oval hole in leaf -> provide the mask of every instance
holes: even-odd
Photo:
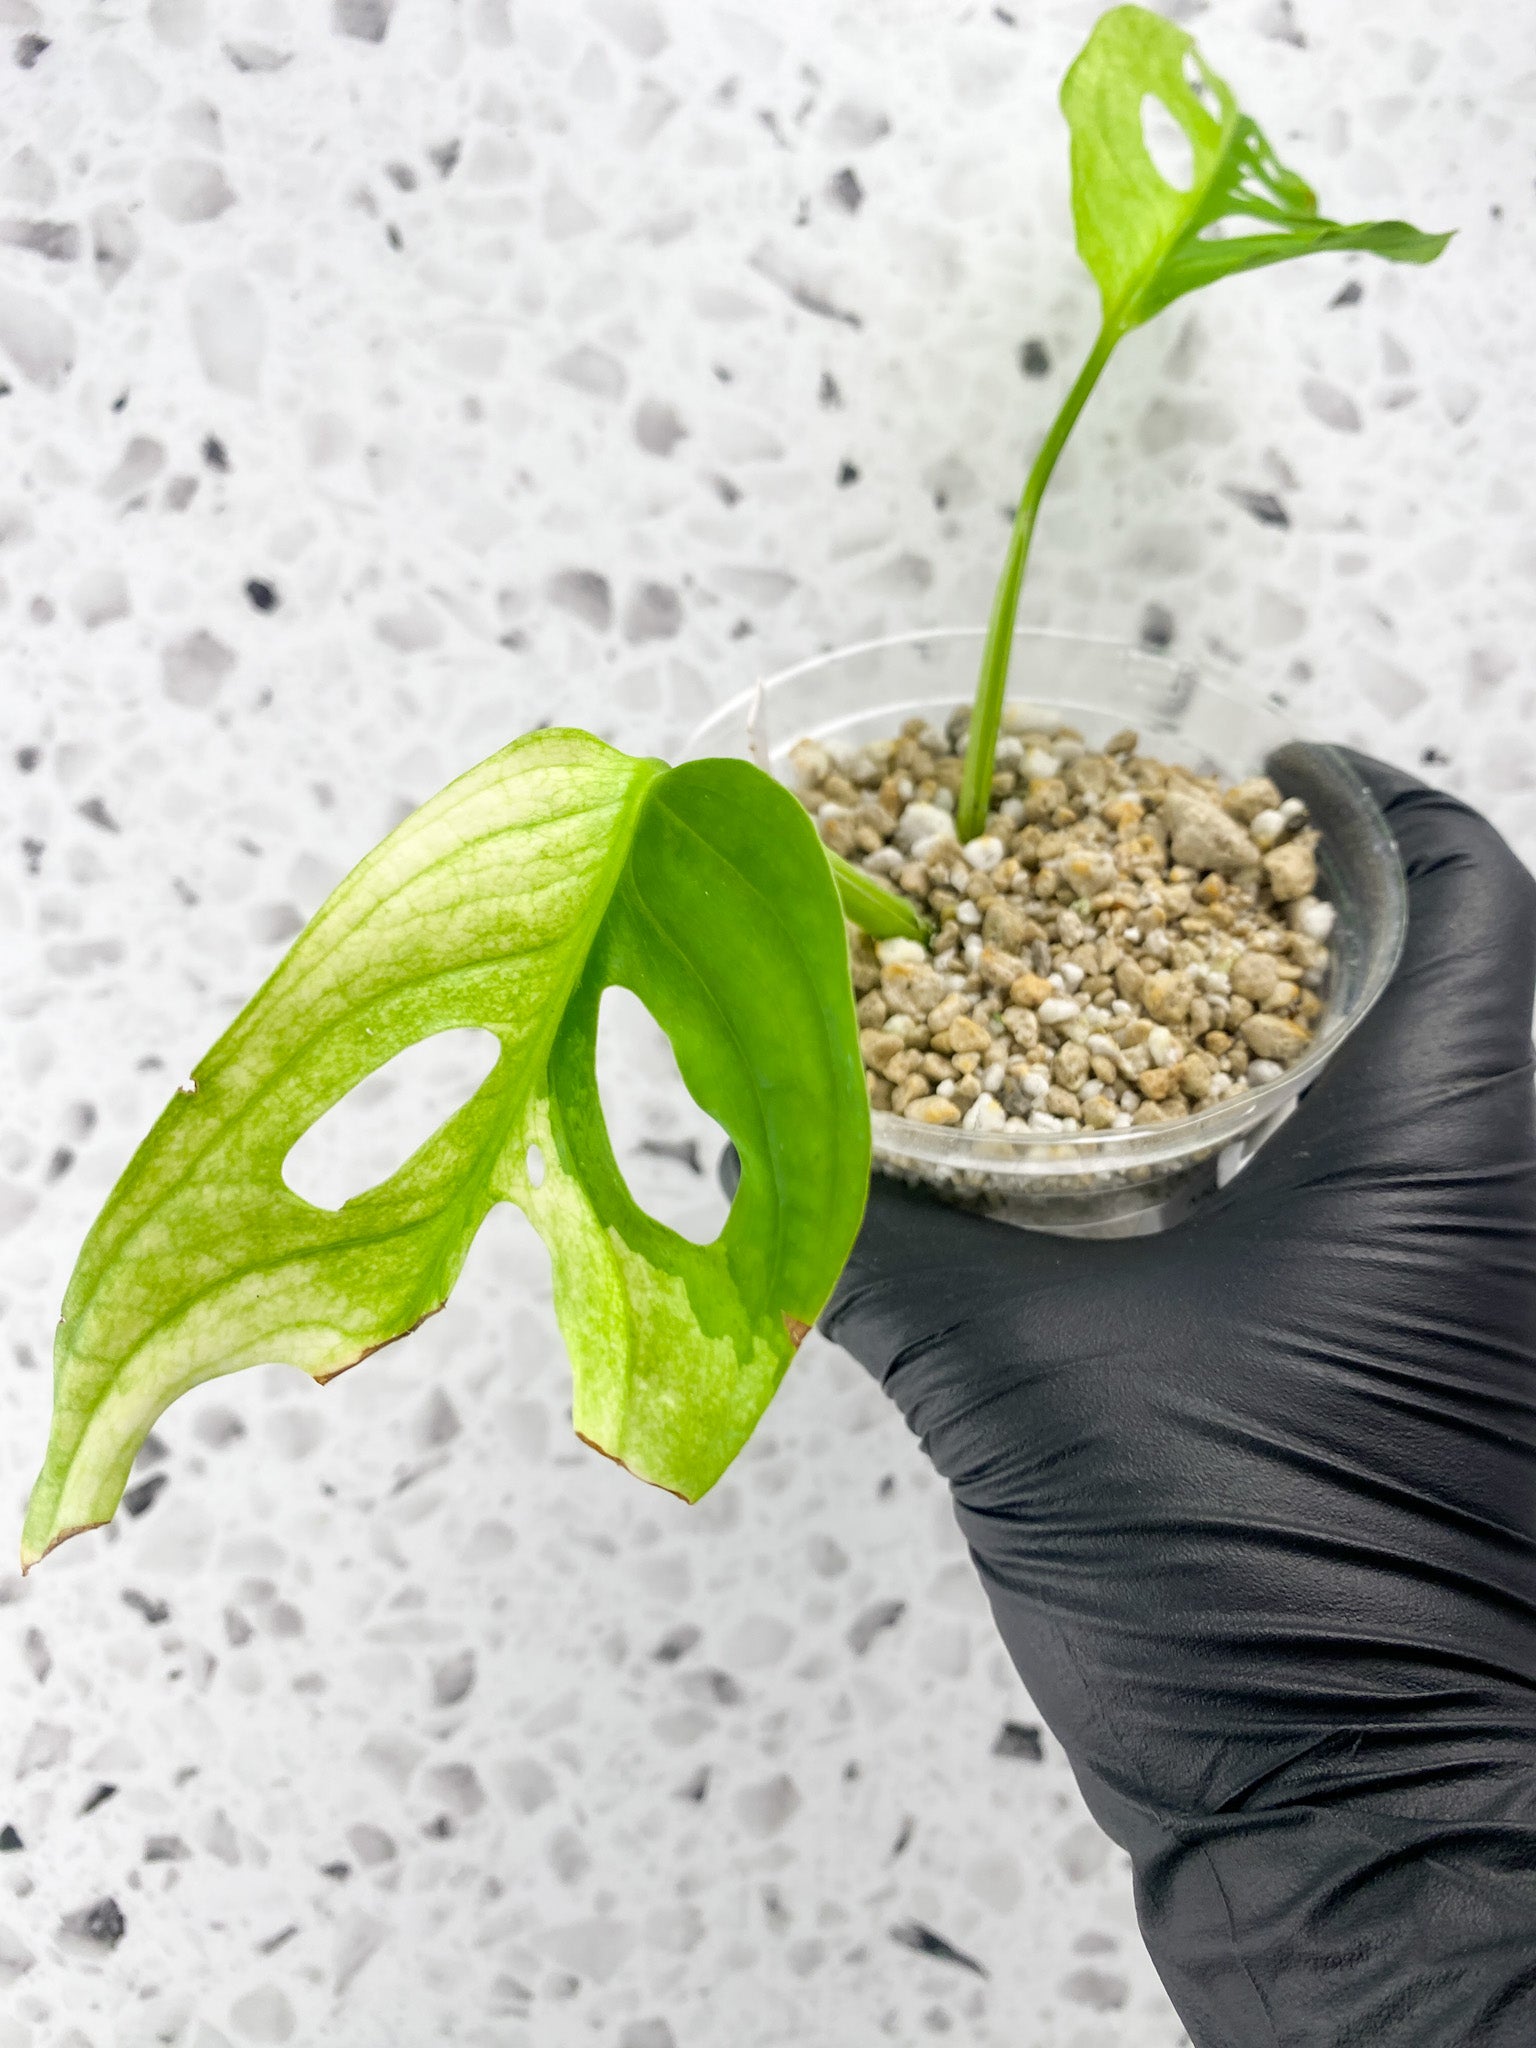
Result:
[[[604,991],[599,1012],[596,1063],[599,1093],[614,1155],[635,1202],[651,1216],[694,1244],[712,1244],[723,1227],[729,1209],[714,1170],[729,1135],[695,1103],[682,1079],[670,1041],[640,1000],[627,988],[611,986]]]
[[[399,1052],[332,1106],[291,1148],[283,1163],[283,1180],[292,1192],[315,1207],[333,1211],[391,1178],[449,1117],[470,1100],[493,1067],[501,1047],[493,1032],[478,1028],[460,1028],[437,1033]]]
[[[1192,187],[1194,175],[1194,152],[1189,136],[1159,95],[1148,93],[1141,100],[1141,120],[1143,139],[1148,155],[1159,174],[1169,186],[1184,193]]]

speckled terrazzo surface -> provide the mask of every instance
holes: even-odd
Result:
[[[631,748],[667,752],[725,694],[823,645],[982,614],[1025,458],[1091,336],[1092,292],[1071,251],[1056,83],[1094,6],[654,0],[0,3],[0,743],[0,1516],[16,1529],[46,1429],[49,1332],[80,1235],[158,1106],[351,861],[445,779],[540,718],[583,723]],[[164,1418],[117,1523],[0,1589],[0,2048],[293,2043],[662,2048],[953,2040],[1057,2048],[1171,2048],[1183,2037],[1136,1938],[1123,1860],[1097,1832],[994,1640],[941,1493],[898,1420],[850,1362],[813,1339],[739,1468],[695,1511],[645,1490],[574,1443],[541,1252],[505,1211],[489,1223],[447,1313],[324,1392],[276,1367],[210,1386]],[[1536,103],[1536,26],[1512,0],[1453,17],[1418,0],[1213,5],[1177,9],[1332,210],[1462,229],[1431,272],[1328,259],[1228,284],[1127,344],[1047,502],[1030,618],[1165,644],[1292,706],[1299,727],[1427,766],[1536,849],[1530,125]],[[619,1145],[640,1196],[701,1232],[717,1221],[708,1131],[640,1035]]]

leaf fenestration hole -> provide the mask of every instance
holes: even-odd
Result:
[[[487,1029],[465,1027],[437,1033],[397,1053],[335,1103],[292,1146],[283,1162],[282,1177],[289,1190],[315,1207],[332,1211],[390,1179],[442,1124],[473,1096],[491,1070],[500,1051],[500,1041]]]
[[[528,1147],[525,1158],[525,1171],[530,1185],[535,1189],[542,1187],[545,1177],[545,1163],[542,1150],[536,1143]]]
[[[1142,98],[1140,113],[1144,145],[1155,168],[1169,186],[1180,192],[1188,192],[1194,181],[1194,152],[1190,137],[1160,96],[1149,93]]]
[[[722,1228],[729,1208],[714,1169],[729,1136],[689,1095],[669,1039],[639,999],[626,988],[605,989],[599,1013],[596,1061],[599,1094],[616,1161],[635,1202],[652,1217],[695,1244],[712,1244]]]

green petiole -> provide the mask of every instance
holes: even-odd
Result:
[[[991,782],[1007,684],[1017,612],[1029,548],[1043,493],[1075,422],[1124,331],[1105,324],[1032,464],[1016,513],[988,627],[967,744],[964,775],[957,810],[957,831],[962,843],[982,833],[990,805]]]
[[[908,899],[886,890],[864,871],[828,848],[828,856],[845,916],[873,938],[906,937],[922,944],[932,931],[931,922],[920,914]]]

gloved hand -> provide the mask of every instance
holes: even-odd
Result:
[[[1111,1243],[1062,1240],[979,1219],[876,1177],[865,1226],[822,1327],[882,1381],[946,1479],[1005,1643],[1103,1827],[1131,1853],[1145,1940],[1197,2048],[1536,2044],[1536,1121],[1531,1034],[1536,962],[1536,884],[1484,818],[1394,770],[1357,758],[1398,839],[1412,904],[1406,956],[1386,995],[1252,1166],[1169,1235]]]

